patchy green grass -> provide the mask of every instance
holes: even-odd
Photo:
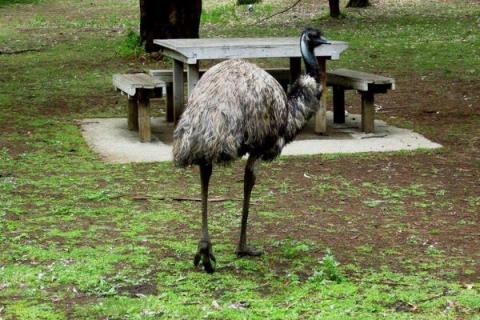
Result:
[[[476,140],[464,132],[478,133],[480,117],[473,113],[462,122],[441,127],[434,120],[417,126],[409,116],[390,119],[398,125],[420,129],[451,143],[442,151],[422,151],[377,155],[366,154],[286,158],[260,166],[252,203],[251,241],[265,250],[267,255],[258,259],[238,259],[234,256],[241,208],[241,165],[216,169],[212,181],[212,195],[233,199],[212,205],[210,224],[219,271],[210,276],[191,266],[199,231],[198,203],[174,201],[172,196],[198,195],[198,173],[194,170],[177,170],[168,163],[111,165],[101,162],[85,144],[75,119],[97,116],[124,116],[124,99],[111,90],[111,74],[127,70],[163,66],[169,61],[157,62],[137,52],[137,1],[92,1],[0,1],[0,50],[35,48],[40,50],[13,55],[0,55],[0,319],[155,319],[159,318],[268,319],[320,318],[325,319],[478,319],[480,308],[478,273],[480,256],[475,251],[480,203],[477,190],[480,165]],[[421,1],[389,2],[379,1],[368,10],[344,10],[345,17],[337,22],[327,18],[324,4],[308,2],[286,14],[259,24],[254,23],[286,6],[289,1],[262,1],[251,13],[226,1],[205,1],[201,36],[296,36],[305,25],[321,26],[330,38],[348,41],[351,47],[339,61],[331,64],[400,75],[400,81],[410,81],[406,74],[433,73],[446,81],[477,80],[480,71],[478,21],[480,7],[475,3]],[[448,90],[448,83],[439,81],[442,87],[434,92]],[[286,63],[277,60],[258,63]],[[438,92],[443,99],[451,94]]]
[[[31,4],[31,3],[35,4],[41,1],[42,0],[0,0],[0,7],[9,5],[20,4]]]
[[[255,6],[255,11],[247,14],[242,7],[235,7],[232,3],[226,2],[218,6],[205,10],[203,18],[206,24],[204,36],[224,35],[246,36],[254,34],[258,36],[296,36],[303,26],[311,25],[319,27],[325,31],[327,37],[349,42],[350,47],[339,62],[331,65],[366,70],[381,70],[385,73],[412,72],[412,71],[426,73],[440,70],[444,76],[457,79],[473,79],[479,72],[480,58],[476,51],[480,44],[479,21],[480,11],[478,5],[471,4],[463,6],[459,3],[441,4],[435,1],[412,1],[400,5],[392,1],[366,10],[344,10],[345,16],[339,20],[331,20],[328,16],[326,7],[318,5],[310,9],[310,15],[300,14],[294,10],[288,14],[257,24],[264,18],[288,5],[284,3],[277,4],[267,1]]]

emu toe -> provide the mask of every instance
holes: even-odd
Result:
[[[212,273],[216,270],[215,269],[216,260],[213,254],[212,247],[210,241],[202,240],[200,240],[198,244],[198,250],[194,258],[194,266],[197,267],[201,261],[204,268],[207,273]]]
[[[246,246],[242,247],[239,247],[236,252],[238,258],[239,257],[252,256],[257,257],[263,255],[263,251],[259,250],[254,247],[250,246]]]

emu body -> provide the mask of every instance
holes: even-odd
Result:
[[[302,76],[293,87],[289,99],[280,84],[269,74],[255,65],[242,60],[227,60],[209,69],[198,82],[190,97],[188,106],[182,116],[174,133],[173,151],[175,164],[182,167],[194,164],[217,163],[228,162],[247,154],[254,154],[265,160],[270,160],[279,155],[284,145],[292,140],[296,133],[303,127],[305,120],[313,114],[318,106],[318,86],[314,79],[309,76]]]
[[[247,245],[247,225],[251,190],[255,182],[255,173],[254,166],[257,159],[271,160],[278,156],[286,143],[290,142],[317,110],[323,89],[317,82],[319,69],[313,51],[316,46],[326,42],[319,31],[314,29],[307,29],[302,33],[300,45],[307,72],[296,81],[287,95],[279,83],[269,74],[254,64],[241,60],[227,60],[209,69],[199,81],[189,98],[188,104],[174,133],[173,152],[175,165],[180,166],[199,165],[202,189],[202,235],[194,261],[197,266],[201,260],[206,272],[213,272],[215,260],[209,238],[207,217],[208,209],[208,186],[213,164],[227,163],[248,153],[249,156],[245,170],[244,185],[244,196],[240,240],[237,251],[238,256],[257,256],[262,253]]]

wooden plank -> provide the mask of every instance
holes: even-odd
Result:
[[[338,86],[333,86],[333,95],[334,123],[341,123],[339,124],[345,123],[345,92],[343,88]]]
[[[366,91],[385,92],[389,89],[395,89],[395,79],[382,76],[353,70],[345,69],[338,69],[333,71],[328,72],[327,78],[328,85],[334,86],[334,85],[343,87],[346,89],[353,89],[361,91]]]
[[[148,73],[152,76],[167,83],[173,83],[173,71],[170,69],[160,69],[156,70],[149,70]],[[206,70],[200,70],[200,73],[202,76],[205,71]],[[187,71],[184,71],[184,77],[187,77]]]
[[[298,37],[292,37],[288,38],[225,38],[181,39],[158,39],[153,42],[160,46],[163,54],[178,60],[188,63],[195,63],[199,60],[206,59],[256,58],[291,57],[301,57],[299,42]],[[341,53],[349,47],[345,42],[337,41],[331,41],[331,44],[320,46],[315,49],[315,55],[321,57],[326,57],[332,59],[339,59]]]
[[[150,114],[150,108],[148,96],[144,96],[144,92],[140,91],[138,99],[138,117],[139,133],[139,137],[141,142],[150,142],[151,140]]]
[[[319,57],[318,61],[320,68],[321,75],[320,78],[320,82],[323,87],[323,93],[320,99],[320,106],[315,116],[315,126],[314,133],[321,134],[326,133],[327,127],[326,109],[327,107],[327,95],[328,91],[327,86],[326,61],[325,58]]]
[[[273,46],[298,45],[299,39],[298,37],[264,37],[260,38],[209,38],[187,39],[154,39],[154,44],[161,45],[176,50],[184,48],[189,48],[198,46],[205,47],[213,47],[236,46],[266,47]]]
[[[185,107],[184,94],[184,63],[178,60],[174,60],[173,77],[173,95],[174,117],[174,122],[176,123],[178,122],[183,111]]]
[[[290,84],[293,84],[299,77],[301,73],[301,58],[293,57],[291,57],[290,60]]]
[[[138,97],[134,96],[128,98],[128,104],[127,117],[128,129],[132,131],[138,131],[139,127],[138,122],[138,105],[137,98]]]
[[[172,58],[172,59],[181,61],[185,63],[188,63],[189,60],[190,59],[181,53],[175,50],[170,49],[172,48],[164,47],[163,46],[159,48],[159,52],[164,56]]]
[[[166,87],[166,121],[172,123],[170,122],[174,122],[174,115],[173,96],[173,86],[172,82],[167,82]]]
[[[244,38],[208,38],[186,39],[154,39],[154,44],[177,51],[181,49],[194,48],[198,47],[209,48],[236,47],[235,48],[241,47],[260,48],[282,48],[292,46],[299,46],[299,37],[248,37]],[[347,44],[344,42],[331,40],[331,45],[340,44]]]
[[[112,82],[114,87],[130,96],[135,96],[136,92],[136,88],[132,87],[129,82],[127,84],[127,79],[120,74],[114,74],[113,77]]]
[[[330,73],[340,76],[351,78],[364,80],[370,83],[383,84],[390,84],[395,82],[393,78],[385,77],[380,75],[368,73],[360,71],[347,69],[337,69],[333,71]]]
[[[200,72],[198,63],[194,64],[188,64],[187,67],[187,74],[188,92],[188,96],[189,98],[200,77]]]
[[[165,83],[162,81],[147,74],[141,73],[135,74],[114,74],[112,80],[113,86],[118,89],[130,96],[135,96],[138,89],[156,89],[165,87]]]
[[[363,92],[361,93],[362,101],[362,130],[366,133],[370,133],[374,132],[374,116],[375,112],[374,105],[374,93],[370,92]]]
[[[134,74],[124,74],[120,75],[120,78],[124,80],[124,81],[132,86],[139,88],[151,89],[160,88],[164,87],[165,86],[164,82],[149,75],[145,73],[136,73]]]
[[[368,82],[365,81],[360,79],[349,78],[344,76],[339,75],[329,72],[327,76],[327,84],[331,86],[340,86],[344,88],[345,89],[353,89],[361,91],[368,91]]]

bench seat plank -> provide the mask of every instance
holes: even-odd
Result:
[[[135,96],[138,89],[143,89],[152,90],[160,88],[165,88],[165,82],[155,78],[147,74],[143,73],[135,73],[131,74],[115,74],[113,77],[113,83],[114,87],[130,96]]]
[[[384,92],[389,89],[395,90],[395,81],[393,78],[385,77],[380,75],[372,74],[354,70],[344,69],[338,69],[333,71],[328,72],[327,77],[328,81],[328,85],[333,86],[341,86],[345,88],[358,90],[359,91],[375,91]]]

